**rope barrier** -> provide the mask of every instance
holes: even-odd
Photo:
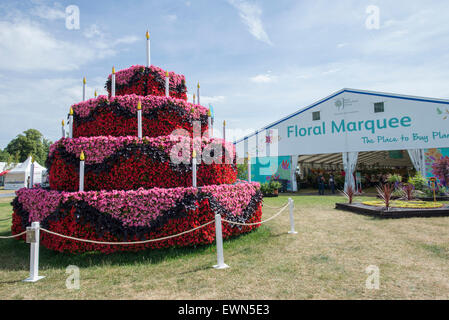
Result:
[[[9,236],[0,236],[0,239],[6,239],[15,238],[27,234],[27,242],[30,243],[30,276],[23,281],[28,282],[35,282],[45,277],[40,275],[39,274],[39,253],[40,231],[60,237],[71,240],[96,244],[103,245],[129,245],[142,244],[164,240],[177,237],[182,235],[187,234],[211,224],[215,222],[215,230],[216,236],[215,240],[217,249],[217,264],[212,267],[218,269],[224,269],[230,267],[224,263],[222,229],[222,221],[226,222],[230,224],[246,226],[259,225],[267,222],[279,216],[288,206],[290,209],[290,222],[291,230],[287,233],[292,234],[298,233],[294,230],[293,211],[293,201],[290,197],[288,203],[283,206],[275,215],[265,220],[254,223],[243,223],[230,221],[222,218],[220,214],[215,214],[215,219],[192,229],[177,234],[159,238],[132,242],[105,242],[78,238],[57,233],[40,227],[40,222],[32,222],[31,227],[21,233]]]
[[[235,222],[224,219],[221,220],[230,224],[234,224],[238,225],[247,226],[257,225],[265,223],[275,218],[281,214],[288,206],[288,202],[280,211],[273,216],[265,220],[259,222],[253,223],[248,223],[250,224],[244,223]]]
[[[104,245],[123,245],[144,244],[146,243],[160,241],[180,236],[194,231],[204,227],[214,222],[214,219],[204,224],[189,230],[174,235],[153,239],[139,241],[129,242],[105,242],[78,238],[65,235],[57,233],[53,231],[48,230],[44,228],[39,229],[50,234],[71,240],[90,243]],[[224,219],[222,221],[232,224],[246,226],[250,226],[262,224],[267,222],[277,217],[288,207],[288,203],[283,206],[275,209],[281,209],[278,213],[267,219],[259,222],[253,223],[244,223],[236,222]],[[8,236],[0,236],[0,239],[6,239],[18,237],[27,233],[25,231],[16,235]],[[275,208],[268,206],[266,207]]]
[[[288,201],[287,203],[279,207],[272,207],[265,204],[263,204],[263,206],[271,209],[280,209],[284,207],[286,205],[288,205]]]
[[[104,242],[92,240],[78,238],[60,234],[46,229],[44,228],[40,228],[42,231],[64,238],[77,241],[90,243],[104,245],[125,245],[142,244],[164,240],[176,237],[192,232],[196,230],[204,227],[214,222],[214,220],[211,221],[206,223],[202,225],[186,231],[173,235],[159,238],[132,242]]]
[[[21,232],[21,233],[9,236],[0,236],[0,239],[8,239],[18,237],[23,235],[27,233],[27,231],[25,231]]]

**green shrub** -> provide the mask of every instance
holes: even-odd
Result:
[[[415,189],[415,190],[424,191],[426,190],[424,189],[428,189],[427,184],[427,180],[418,172],[415,176],[411,177],[410,177],[408,182],[414,185]]]
[[[275,190],[279,190],[282,186],[282,184],[280,182],[273,180],[269,183],[273,191]]]
[[[237,164],[237,179],[244,180],[248,180],[248,167],[246,163],[242,164]]]
[[[268,195],[273,193],[273,190],[270,184],[270,182],[264,182],[266,183],[262,183],[260,189],[263,195]]]
[[[398,174],[391,174],[393,175],[389,175],[388,180],[389,183],[400,183],[402,181],[402,177]]]

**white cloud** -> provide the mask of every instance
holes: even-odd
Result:
[[[234,6],[238,11],[241,19],[243,23],[247,25],[250,33],[257,39],[270,45],[273,45],[268,35],[264,29],[261,18],[262,12],[261,8],[258,5],[249,3],[250,2],[239,0],[228,0],[230,4]]]
[[[173,22],[177,20],[178,17],[176,16],[178,15],[172,14],[168,15],[166,15],[164,16],[165,20],[169,22]]]
[[[78,69],[80,65],[95,58],[96,52],[92,48],[83,46],[82,45],[59,40],[41,28],[39,24],[28,21],[12,22],[4,21],[0,21],[0,69],[19,71],[48,70],[64,71]]]
[[[50,20],[65,19],[66,17],[65,9],[58,3],[56,2],[53,7],[51,7],[47,5],[42,1],[33,1],[37,5],[30,10],[31,14],[38,17],[43,19]]]
[[[28,77],[15,77],[5,82],[0,82],[0,100],[2,104],[0,108],[0,147],[4,147],[13,137],[27,129],[31,128],[35,128],[44,133],[46,137],[54,141],[60,138],[61,130],[60,124],[62,119],[65,119],[71,105],[82,100],[82,79],[76,79],[72,77],[55,77],[53,78],[45,77],[38,79],[31,79]],[[105,82],[105,77],[87,78],[86,98],[93,98],[95,88],[99,96],[107,93],[103,87]]]
[[[136,36],[125,36],[111,41],[104,36],[94,41],[85,42],[81,41],[76,42],[70,42],[58,39],[44,29],[38,23],[28,20],[21,19],[14,21],[0,21],[0,70],[27,71],[41,71],[45,70],[54,71],[65,71],[76,70],[86,63],[99,59],[115,55],[120,45],[133,43],[139,40]],[[94,25],[87,32],[87,36],[92,38],[96,35],[100,34],[100,29]]]
[[[100,29],[97,24],[93,24],[86,28],[83,33],[86,38],[90,38],[102,36],[102,33]]]
[[[221,103],[225,101],[225,96],[220,96],[222,95],[216,96],[204,96],[200,94],[200,101],[201,105],[206,106],[209,104]],[[191,102],[193,101],[193,94],[187,94],[188,101]],[[196,97],[196,102],[198,101]]]
[[[137,42],[139,39],[139,37],[135,36],[126,36],[119,38],[115,40],[112,42],[113,46],[116,46],[120,44],[129,44]]]
[[[276,81],[277,77],[275,76],[273,76],[267,73],[268,74],[260,74],[250,78],[251,81],[257,83],[268,83]]]

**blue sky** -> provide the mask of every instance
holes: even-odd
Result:
[[[119,70],[135,64],[145,64],[145,31],[150,30],[152,51],[151,64],[185,75],[190,94],[200,80],[203,105],[213,104],[220,131],[222,121],[226,120],[230,133],[226,136],[231,139],[240,137],[345,87],[449,99],[449,3],[445,1],[377,1],[373,0],[305,1],[184,0],[162,1],[30,1],[0,1],[0,148],[4,148],[11,139],[28,128],[36,128],[53,141],[60,138],[60,123],[67,113],[70,106],[82,99],[82,77],[87,77],[87,96],[92,98],[95,87],[100,94],[113,65]],[[80,30],[70,30],[65,27],[66,9],[70,5],[77,5],[80,11]],[[379,29],[366,28],[367,7],[375,5],[379,10]]]

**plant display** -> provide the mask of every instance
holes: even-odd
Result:
[[[152,65],[148,67],[140,65],[131,66],[133,67],[116,72],[116,95],[124,95],[135,94],[143,96],[149,95],[160,96],[165,96],[165,76],[166,72],[160,68]],[[170,96],[173,97],[187,100],[187,91],[185,83],[185,77],[182,75],[178,75],[173,72],[169,72],[169,84]],[[112,75],[110,74],[106,83],[105,86],[110,96],[111,90],[111,79]]]
[[[432,165],[432,172],[440,181],[440,182],[443,186],[447,186],[449,183],[449,156],[444,156],[446,157],[441,157],[441,158],[434,161]]]
[[[377,190],[378,194],[382,200],[387,211],[389,209],[390,205],[390,203],[393,191],[394,191],[394,186],[393,186],[390,184],[384,184],[382,185],[377,187]]]
[[[416,200],[416,201],[393,200],[392,200],[389,203],[389,207],[394,208],[404,208],[423,209],[427,209],[440,208],[444,206],[442,203],[428,201],[428,202],[424,201],[420,201]],[[366,201],[362,202],[363,204],[373,206],[381,207],[385,206],[385,202],[382,200],[373,200],[371,201]]]
[[[207,110],[205,107],[187,102],[185,100],[162,96],[140,96],[133,94],[124,96],[117,96],[110,99],[106,96],[102,96],[72,105],[74,119],[73,128],[73,137],[110,136],[137,136],[137,105],[140,100],[142,111],[142,130],[143,136],[155,137],[170,134],[177,129],[183,129],[190,133],[193,132],[193,125],[196,120],[201,127],[201,134],[208,132]]]
[[[82,150],[85,155],[85,190],[130,190],[142,187],[146,188],[159,187],[172,188],[178,186],[192,186],[192,171],[190,159],[191,149],[191,139],[187,139],[181,136],[164,136],[153,138],[138,139],[137,137],[110,137],[66,138],[61,139],[51,146],[49,155],[46,165],[49,173],[50,187],[55,190],[74,191],[78,189],[79,179],[79,156]],[[198,165],[197,178],[199,186],[225,183],[230,184],[235,183],[237,174],[235,163],[225,163],[231,161],[234,150],[234,145],[217,138],[211,139],[205,137],[193,140],[204,152],[208,151],[212,153],[216,150],[227,150],[222,155],[220,163],[213,162],[209,164],[203,161]],[[171,152],[175,146],[179,146],[179,152],[176,156],[180,163],[173,163]]]
[[[22,232],[32,221],[39,221],[44,228],[77,237],[101,241],[136,241],[162,237],[189,230],[214,219],[214,214],[219,213],[227,220],[243,223],[250,223],[260,221],[262,196],[258,183],[241,182],[234,185],[218,185],[199,188],[181,188],[167,189],[155,188],[147,190],[142,188],[129,191],[117,191],[61,192],[36,188],[18,190],[13,203],[14,212],[12,229],[15,234]],[[180,237],[149,243],[145,245],[116,246],[110,245],[97,245],[71,241],[47,234],[43,234],[42,243],[46,247],[57,251],[77,253],[94,250],[110,253],[116,251],[134,251],[146,248],[156,248],[213,243],[215,234],[214,225],[211,225]],[[232,235],[250,231],[258,226],[243,226],[223,224],[223,236],[226,238]]]
[[[423,191],[427,186],[427,181],[419,172],[414,176],[409,178],[408,183],[410,183],[414,186],[415,190],[418,190]]]
[[[259,183],[250,183],[236,179],[235,146],[222,140],[208,137],[208,110],[200,105],[186,102],[185,76],[169,73],[169,87],[170,97],[165,97],[165,71],[156,67],[135,66],[115,73],[116,97],[103,96],[73,105],[73,137],[60,139],[50,146],[46,164],[49,174],[49,188],[36,187],[19,189],[13,202],[13,221],[11,229],[14,235],[20,233],[34,222],[40,222],[43,228],[64,235],[103,242],[129,242],[167,237],[191,230],[214,220],[217,213],[227,220],[240,223],[257,223],[249,226],[223,223],[222,234],[225,239],[258,228],[262,213],[262,194]],[[79,253],[91,251],[110,253],[117,251],[136,251],[148,248],[161,248],[210,244],[215,240],[215,227],[213,223],[177,237],[141,244],[112,245],[87,243],[67,239],[41,231],[41,244],[50,249],[61,252]],[[143,138],[137,138],[137,106],[140,100],[141,105]],[[193,148],[197,154],[196,177],[197,187],[192,187],[193,166],[192,161]],[[80,167],[84,169],[84,191],[79,191]],[[110,74],[106,87],[110,94],[112,82]],[[201,128],[198,133],[194,129],[199,124]],[[84,163],[80,166],[80,154]]]
[[[351,186],[347,186],[346,190],[342,190],[341,192],[347,199],[349,204],[352,204],[353,202],[353,198],[355,194],[354,188]]]
[[[277,192],[282,186],[283,185],[279,182],[275,180],[270,180],[270,181],[263,183],[262,183],[260,188],[263,195],[267,196],[271,195],[275,195]]]
[[[410,183],[405,183],[401,185],[401,190],[405,199],[409,201],[414,199],[415,195],[414,194],[414,185]]]

